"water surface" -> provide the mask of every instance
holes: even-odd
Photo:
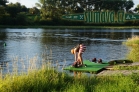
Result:
[[[46,57],[44,56],[51,52],[52,57],[50,59],[53,61],[54,65],[57,61],[61,66],[65,63],[66,60],[66,65],[71,65],[74,61],[74,56],[70,53],[70,49],[74,47],[77,43],[83,42],[87,47],[86,51],[83,55],[83,59],[88,59],[90,60],[95,57],[98,59],[100,58],[105,62],[116,59],[125,59],[126,55],[129,51],[128,47],[122,44],[122,42],[128,40],[126,39],[136,35],[139,35],[139,30],[137,29],[40,29],[42,28],[34,29],[29,28],[25,29],[12,29],[9,28],[5,29],[0,29],[0,62],[8,62],[8,65],[9,71],[13,71],[12,67],[13,65],[19,67],[19,68],[23,66],[29,66],[29,62],[25,62],[31,58],[36,59],[39,61],[37,62],[36,60],[38,66],[43,63],[40,61]],[[20,61],[18,64],[14,65],[13,61]],[[4,71],[8,71],[7,68],[4,68]],[[6,42],[6,46],[2,45]]]

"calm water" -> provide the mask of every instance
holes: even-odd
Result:
[[[21,68],[24,64],[24,67],[30,66],[28,62],[25,62],[30,59],[34,58],[40,62],[37,62],[38,66],[41,64],[41,60],[45,58],[43,56],[47,53],[52,50],[52,60],[55,64],[57,62],[61,65],[63,65],[65,60],[66,61],[66,65],[69,65],[73,63],[74,59],[73,55],[70,53],[70,49],[72,48],[81,41],[82,42],[87,46],[87,50],[86,51],[83,55],[83,59],[89,59],[89,60],[95,57],[97,58],[101,58],[102,60],[107,62],[114,59],[124,59],[128,51],[129,51],[127,47],[122,44],[123,41],[126,41],[126,39],[131,37],[135,35],[139,35],[139,30],[137,29],[87,29],[38,29],[12,29],[6,28],[8,29],[0,29],[0,62],[7,62],[8,64],[8,68],[4,66],[3,70],[4,72],[9,71],[13,71],[12,67],[15,66]],[[17,64],[13,63],[13,61],[19,61]],[[4,41],[6,44],[6,46],[3,45]],[[46,50],[47,47],[47,51]]]

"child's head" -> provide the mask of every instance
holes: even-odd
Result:
[[[95,57],[94,59],[93,57],[92,62],[96,62],[97,61]]]
[[[82,43],[78,44],[81,46],[84,46],[84,44]]]
[[[98,63],[102,63],[102,59],[100,59],[99,58]]]

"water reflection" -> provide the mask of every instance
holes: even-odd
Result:
[[[11,58],[16,57],[18,57],[19,62],[20,60],[24,61],[26,66],[28,65],[27,58],[32,58],[36,56],[38,61],[39,61],[45,58],[46,53],[45,55],[44,53],[47,46],[48,51],[52,51],[52,58],[53,62],[59,62],[60,65],[63,65],[64,61],[66,61],[66,65],[71,65],[69,64],[73,63],[74,58],[72,54],[70,53],[70,49],[80,42],[82,42],[87,45],[87,49],[83,56],[84,59],[91,59],[95,57],[98,58],[102,58],[104,62],[105,61],[108,61],[114,59],[124,59],[128,50],[128,48],[122,44],[122,42],[131,37],[135,35],[139,35],[138,29],[88,29],[41,29],[0,29],[1,36],[0,37],[0,47],[1,45],[0,52],[0,62],[6,61],[10,62],[8,64],[12,66],[13,65],[12,60]],[[3,42],[5,42],[8,44],[5,48],[2,46]],[[21,62],[18,64],[19,68],[22,64]],[[39,62],[38,63],[38,65],[43,63]],[[43,57],[41,56],[44,55]]]
[[[122,43],[124,41],[128,38],[132,37],[133,35],[133,33],[137,35],[138,35],[138,32],[131,32],[133,31],[132,29],[124,30],[114,30],[116,29],[111,30],[107,29],[103,30],[99,29],[83,30],[79,29],[80,30],[66,30],[68,29],[62,30],[45,30],[44,28],[43,32],[43,36],[44,36],[42,39],[42,43],[49,45],[50,43],[53,49],[53,45],[57,47],[61,47],[59,51],[54,47],[54,51],[61,53],[65,52],[63,50],[65,49],[66,51],[67,51],[65,56],[64,54],[64,57],[68,57],[66,58],[70,63],[72,59],[71,60],[70,49],[76,44],[80,42],[81,41],[85,43],[89,49],[84,56],[85,59],[90,59],[94,57],[101,58],[103,58],[103,60],[108,61],[112,59],[118,59],[125,58],[125,56],[128,50],[127,51],[127,47],[123,46]],[[58,54],[61,55],[63,56],[63,54]],[[63,59],[64,58],[59,58],[59,59]],[[69,57],[66,56],[67,54]],[[57,56],[56,58],[59,56],[55,55]],[[91,47],[91,51],[90,49]],[[62,51],[60,51],[61,49]],[[55,59],[55,56],[54,57]]]
[[[6,30],[4,29],[0,29],[0,60],[1,62],[4,58],[5,59],[6,52],[5,49],[6,43],[5,39],[7,38],[7,34],[5,32],[1,32]]]

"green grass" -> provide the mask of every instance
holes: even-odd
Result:
[[[116,65],[112,68],[115,70],[139,70],[139,66],[135,65],[137,66],[122,66]]]
[[[132,60],[134,62],[138,62],[139,60],[139,47],[138,49],[139,45],[139,36],[135,36],[131,38],[126,39],[128,40],[122,43],[124,44],[129,47],[130,47],[130,51],[127,55],[127,59]]]
[[[5,75],[0,74],[0,92],[139,92],[139,74],[134,74],[126,76],[122,75],[112,76],[98,76],[82,74],[81,76],[71,76],[71,73],[68,73],[64,71],[62,72],[57,71],[59,67],[58,64],[55,66],[52,65],[53,62],[51,61],[52,57],[52,51],[47,49],[42,54],[42,63],[43,61],[41,68],[37,68],[37,65],[34,65],[38,63],[37,56],[35,56],[30,59],[27,58],[29,65],[27,69],[27,72],[22,72],[18,73],[18,64],[19,62],[22,63],[23,66],[19,68],[24,70],[25,66],[23,59],[19,59],[18,57],[13,57],[13,72],[9,73]],[[64,67],[64,66],[65,65],[61,66]]]
[[[43,68],[41,69],[36,71],[28,72],[28,74],[16,75],[7,75],[4,79],[0,79],[0,92],[138,92],[139,90],[139,74],[135,74],[128,76],[121,76],[123,75],[115,76],[103,76],[99,77],[95,76],[88,76],[84,75],[79,78],[75,77],[73,77],[63,72],[64,73],[60,73],[53,69]]]
[[[132,38],[128,38],[126,42],[124,42],[122,43],[128,46],[135,47],[139,46],[139,36],[133,36]]]

